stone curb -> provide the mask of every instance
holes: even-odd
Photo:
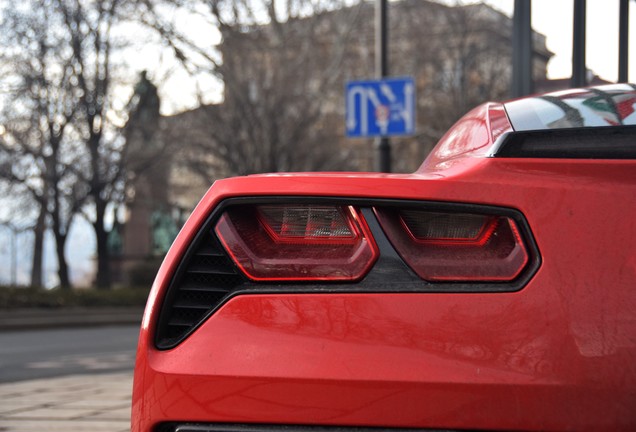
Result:
[[[0,311],[0,331],[5,331],[39,329],[69,327],[101,326],[112,325],[140,324],[144,309],[140,307],[112,307],[110,308],[71,308],[49,309],[28,309],[6,310]]]

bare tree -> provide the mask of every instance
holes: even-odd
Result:
[[[72,72],[69,67],[71,54],[60,42],[58,34],[53,30],[55,23],[50,10],[41,1],[28,4],[3,6],[2,37],[2,50],[0,54],[4,67],[2,72],[8,86],[5,90],[6,97],[2,112],[4,132],[0,141],[0,155],[2,159],[0,176],[11,183],[20,184],[36,207],[37,216],[34,231],[32,282],[34,286],[42,286],[41,275],[43,240],[47,217],[56,242],[59,284],[65,288],[70,287],[69,271],[64,251],[70,225],[84,203],[86,190],[78,186],[77,166],[78,158],[72,136],[71,124],[76,113],[75,96],[72,84]]]
[[[470,5],[459,4],[454,7],[445,7],[436,26],[431,27],[432,31],[442,34],[446,33],[450,36],[430,38],[435,43],[431,48],[435,51],[434,62],[429,60],[428,64],[436,78],[428,92],[438,113],[437,119],[444,130],[474,106],[487,100],[500,100],[508,95],[510,79],[510,20],[484,4]]]
[[[17,276],[17,246],[15,240],[17,235],[26,232],[36,232],[32,222],[36,219],[37,206],[31,195],[23,184],[13,184],[3,179],[0,182],[0,196],[11,197],[11,200],[4,200],[2,207],[2,212],[0,212],[0,226],[4,227],[11,232],[12,240],[10,247],[12,256],[11,271],[12,274],[11,279],[12,286],[18,280]],[[33,265],[31,272],[30,286],[38,288],[42,287],[44,282],[42,268],[42,253],[39,253],[39,261],[35,253],[32,257]],[[32,245],[28,250],[35,252],[34,248]]]
[[[87,188],[87,202],[91,208],[84,213],[91,221],[95,233],[97,248],[97,269],[96,284],[98,288],[109,288],[111,284],[109,267],[110,259],[107,244],[108,233],[105,220],[108,204],[122,192],[123,158],[124,142],[119,137],[111,122],[110,115],[113,80],[113,53],[118,47],[114,39],[114,28],[122,17],[126,3],[119,0],[91,0],[84,1],[54,0],[55,8],[60,15],[62,22],[61,29],[71,50],[70,69],[78,96],[77,102],[78,112],[73,123],[81,137],[82,156],[84,164],[79,177]]]
[[[411,172],[418,167],[435,144],[452,124],[473,107],[488,100],[502,100],[508,96],[510,77],[510,38],[511,24],[509,18],[484,4],[467,4],[459,0],[452,4],[423,0],[402,0],[391,3],[390,24],[391,44],[390,48],[391,74],[395,76],[414,76],[417,90],[416,110],[417,124],[415,137],[393,139],[396,171]]]
[[[240,175],[261,172],[321,170],[336,170],[350,167],[347,153],[341,145],[344,128],[339,113],[334,111],[334,88],[340,93],[346,44],[360,16],[360,5],[357,1],[331,0],[291,0],[282,2],[270,0],[210,0],[197,2],[195,9],[206,16],[221,36],[217,46],[201,46],[195,44],[151,8],[143,15],[147,23],[159,31],[188,69],[194,72],[204,70],[216,76],[224,85],[223,102],[203,109],[192,120],[194,128],[204,132],[195,139],[188,138],[187,164],[207,179],[225,175]],[[173,132],[178,139],[179,132]]]
[[[148,7],[143,20],[161,32],[167,44],[193,73],[206,70],[218,77],[224,85],[223,103],[207,106],[190,119],[187,136],[175,127],[175,139],[186,136],[192,157],[188,157],[190,167],[208,178],[222,175],[272,171],[336,169],[357,167],[342,163],[343,155],[350,163],[354,152],[359,159],[362,149],[370,149],[369,143],[345,141],[343,123],[343,87],[345,79],[366,78],[374,75],[374,8],[371,2],[288,0],[201,0],[192,9],[209,17],[210,23],[219,29],[219,43],[214,46],[197,46]],[[390,22],[390,50],[391,76],[415,76],[417,86],[418,136],[394,140],[394,145],[400,149],[398,168],[403,171],[414,170],[448,127],[470,108],[488,99],[500,99],[507,96],[510,64],[509,18],[484,5],[465,5],[458,1],[454,6],[427,0],[404,0],[391,3]]]
[[[10,87],[4,113],[5,133],[2,142],[2,174],[8,181],[25,184],[40,210],[35,230],[35,250],[41,250],[41,237],[46,219],[56,238],[61,286],[69,286],[68,267],[64,258],[64,247],[73,218],[81,211],[91,222],[95,233],[97,248],[97,286],[104,289],[110,286],[109,253],[107,242],[106,212],[110,203],[122,199],[124,187],[125,142],[115,124],[118,114],[113,105],[113,88],[117,80],[115,54],[131,42],[115,35],[116,27],[134,15],[134,2],[123,0],[33,0],[17,4],[6,0],[3,4],[2,58],[6,60],[4,74]]]

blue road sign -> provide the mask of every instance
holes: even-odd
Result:
[[[383,136],[410,135],[415,132],[415,87],[413,78],[408,77],[404,78],[390,78],[379,80],[350,81],[346,84],[346,128],[347,136],[356,138]]]

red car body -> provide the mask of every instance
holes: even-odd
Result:
[[[190,431],[347,430],[351,428],[412,428],[424,430],[636,430],[636,177],[635,88],[622,85],[530,98],[506,104],[488,103],[468,113],[445,135],[418,172],[409,175],[343,173],[258,175],[217,181],[199,203],[169,251],[154,283],[142,324],[135,371],[132,416],[132,431]],[[244,251],[263,225],[273,225],[266,213],[277,206],[299,208],[294,214],[306,215],[308,208],[331,211],[345,230],[343,245],[354,237],[368,243],[368,258],[352,274],[331,268],[295,260],[290,274],[274,267],[297,258],[294,240],[274,236],[278,261],[261,259]],[[201,305],[187,329],[167,330],[167,320],[177,318],[184,272],[196,273],[194,244],[212,239],[239,282],[210,305]],[[464,215],[498,224],[493,235],[482,243],[451,230],[464,227]],[[500,263],[484,264],[467,251],[505,237],[512,238]],[[419,217],[431,214],[437,218],[432,229]],[[342,274],[343,280],[330,281],[329,274]],[[399,230],[413,234],[402,242]],[[305,249],[320,248],[310,241]],[[430,261],[417,263],[427,253]]]

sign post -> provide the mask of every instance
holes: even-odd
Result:
[[[389,75],[388,64],[388,0],[376,0],[375,21],[375,27],[376,31],[375,40],[375,45],[376,74],[378,78],[382,79]],[[387,136],[380,136],[375,143],[378,149],[378,170],[381,172],[391,172],[391,149],[389,140]]]

